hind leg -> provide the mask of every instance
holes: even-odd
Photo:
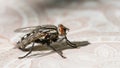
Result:
[[[20,59],[24,58],[29,55],[32,51],[34,46],[34,42],[32,45],[32,46],[27,54],[21,57],[17,57]]]

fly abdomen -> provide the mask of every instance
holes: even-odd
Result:
[[[30,32],[29,34],[27,34],[21,38],[21,40],[17,42],[17,45],[19,49],[24,50],[25,50],[26,45],[30,44],[29,40],[28,42],[30,36]]]
[[[25,47],[31,43],[38,39],[46,36],[46,34],[45,33],[37,32],[32,32],[28,34],[27,33],[24,37],[23,36],[19,42],[18,40],[17,46],[20,48],[18,49],[25,50]]]

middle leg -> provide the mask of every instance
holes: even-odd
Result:
[[[49,44],[46,45],[56,52],[63,58],[67,58],[64,56],[63,55],[62,51],[59,51],[54,48],[54,47]]]

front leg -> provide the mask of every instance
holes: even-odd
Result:
[[[56,41],[59,42],[61,42],[66,38],[64,37],[60,38]]]
[[[77,48],[77,46],[78,45],[74,44],[68,40],[66,36],[65,35],[66,42],[68,45],[74,48]]]

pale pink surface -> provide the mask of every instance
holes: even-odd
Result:
[[[63,0],[62,1],[58,0],[60,2],[55,2],[55,0],[26,0],[28,1],[20,0],[19,2],[16,0],[10,0],[12,1],[4,0],[0,0],[0,51],[0,68],[51,68],[120,68],[120,39],[120,0],[78,0],[72,1],[72,0],[68,2]],[[72,41],[87,41],[91,42],[91,44],[85,47],[80,48],[76,49],[68,50],[63,51],[65,56],[67,57],[67,59],[63,59],[58,55],[55,53],[42,57],[35,56],[28,58],[23,59],[21,60],[17,59],[19,55],[20,56],[24,55],[25,53],[17,49],[13,49],[14,45],[15,47],[15,42],[22,36],[13,32],[16,28],[31,26],[47,24],[52,24],[56,25],[61,23],[62,24],[63,24],[69,28],[70,28],[70,32],[68,34],[69,39]],[[43,53],[45,52],[41,52],[37,51],[39,52],[32,52],[35,53]]]

